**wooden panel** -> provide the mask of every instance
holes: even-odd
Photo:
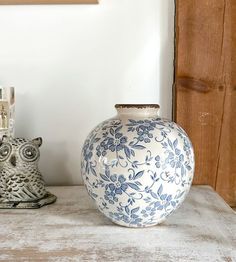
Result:
[[[97,4],[98,2],[98,0],[0,0],[0,5],[10,5],[27,4],[32,4],[30,5],[37,4]]]
[[[131,261],[148,262],[157,261],[161,262],[172,261],[187,262],[192,261],[196,262],[211,261],[236,261],[236,216],[233,210],[208,186],[198,186],[192,188],[186,200],[180,208],[162,224],[149,228],[137,229],[121,227],[114,224],[99,212],[89,197],[84,186],[75,186],[73,187],[53,187],[48,190],[58,196],[58,201],[54,204],[38,210],[0,210],[1,221],[0,226],[0,261],[42,261],[100,261],[127,262]]]
[[[236,148],[233,134],[235,134],[236,124],[234,120],[236,116],[235,97],[236,90],[232,87],[236,86],[235,77],[236,75],[232,68],[233,55],[233,47],[235,50],[235,38],[233,41],[233,35],[236,29],[234,22],[236,15],[232,9],[236,4],[234,0],[176,0],[177,19],[176,23],[177,37],[176,82],[175,99],[176,97],[175,113],[176,121],[186,129],[192,139],[195,150],[196,158],[196,170],[194,184],[207,184],[213,187],[232,205],[236,204],[236,157]]]
[[[216,189],[224,198],[231,206],[236,206],[236,0],[231,0],[226,2],[226,12],[224,25],[225,29],[225,34],[224,49],[226,50],[225,59],[225,66],[226,70],[225,77],[226,84],[225,93],[225,99],[223,111],[222,136],[221,134],[220,148],[219,161],[216,185]]]

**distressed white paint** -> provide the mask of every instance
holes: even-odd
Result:
[[[30,137],[43,136],[44,142],[42,149],[42,155],[41,168],[47,183],[56,185],[77,184],[81,182],[79,171],[80,153],[83,141],[90,130],[98,123],[114,115],[115,111],[113,107],[114,103],[159,103],[162,109],[160,114],[165,117],[171,117],[171,111],[173,68],[173,56],[174,0],[101,0],[99,5],[53,5],[45,6],[0,6],[0,85],[16,87],[16,135]]]
[[[106,218],[93,206],[93,202],[89,199],[84,187],[59,187],[49,188],[50,191],[58,196],[58,201],[53,205],[45,207],[39,210],[0,210],[1,221],[0,226],[0,260],[9,261],[126,261],[156,261],[160,262],[173,261],[187,262],[192,261],[236,261],[236,214],[210,187],[204,186],[192,187],[189,195],[183,205],[164,223],[154,227],[141,229],[125,228],[113,224]]]

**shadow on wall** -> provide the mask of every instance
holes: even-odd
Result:
[[[29,93],[22,94],[18,94],[16,89],[16,112],[15,127],[16,129],[15,136],[30,138],[35,138],[30,136],[32,136],[32,130],[35,130],[35,121],[29,121],[36,116],[35,115],[34,111],[37,110],[32,106],[31,97]],[[16,114],[19,112],[17,108],[19,106],[17,105],[22,105],[20,115]],[[26,127],[25,123],[29,123]],[[41,136],[40,134],[36,136]],[[18,119],[20,119],[20,123],[19,121]]]
[[[40,149],[40,159],[39,166],[47,185],[66,185],[75,184],[71,170],[71,169],[68,163],[68,154],[66,148],[70,148],[69,147],[66,142],[50,142],[44,138],[48,137],[47,136],[42,129],[38,130],[37,125],[37,121],[29,121],[34,117],[35,119],[37,108],[32,106],[32,100],[30,94],[17,94],[17,104],[22,105],[18,119],[21,119],[21,124],[17,120],[17,115],[16,118],[16,136],[21,137],[25,137],[31,139],[40,136],[43,138],[43,143]],[[54,127],[52,127],[52,133],[55,132]],[[52,123],[45,122],[45,124],[49,125]],[[79,166],[78,168],[78,178],[79,176]],[[28,123],[27,127],[25,123]]]
[[[159,91],[159,98],[161,102],[160,107],[161,105],[161,112],[168,112],[168,118],[172,118],[172,109],[170,109],[170,98],[173,97],[173,88],[174,74],[174,70],[172,76],[170,76],[170,67],[174,68],[174,40],[173,42],[174,32],[174,16],[175,8],[172,1],[166,1],[165,4],[168,5],[168,15],[165,13],[159,13],[162,17],[161,22],[163,23],[159,26],[166,28],[162,36],[161,42],[160,59],[160,72],[157,73],[161,75],[158,79],[159,83],[157,84],[160,86]],[[173,55],[170,55],[170,51],[172,49]],[[160,115],[163,117],[167,117],[167,115]]]
[[[47,143],[44,148],[41,149],[41,158],[39,166],[42,173],[45,179],[47,185],[71,185],[76,183],[73,179],[73,174],[72,174],[70,166],[68,164],[68,156],[67,152],[62,149],[66,148],[66,143]]]

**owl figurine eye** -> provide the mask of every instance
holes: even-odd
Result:
[[[20,154],[23,159],[24,160],[30,162],[32,162],[36,160],[37,158],[38,160],[39,155],[39,151],[37,147],[33,145],[24,145],[20,150]]]
[[[0,161],[5,161],[9,156],[11,152],[11,148],[10,144],[3,143],[0,147]]]

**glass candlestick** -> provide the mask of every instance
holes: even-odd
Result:
[[[14,137],[15,127],[15,95],[14,88],[12,87],[0,87],[0,139],[4,135],[10,136]]]

